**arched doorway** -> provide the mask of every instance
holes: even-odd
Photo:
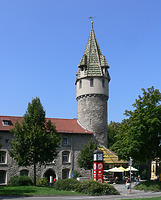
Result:
[[[53,179],[56,178],[56,175],[53,169],[48,169],[44,174],[44,178],[45,176],[48,180],[49,183],[50,179],[50,175],[51,177],[52,175]]]
[[[44,173],[44,177],[46,177],[50,183],[50,176],[52,176],[54,180],[55,177],[56,179],[56,175],[53,169],[49,169]]]

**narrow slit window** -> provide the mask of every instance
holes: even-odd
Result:
[[[82,87],[82,80],[80,80],[79,83],[79,89],[83,88]]]
[[[90,80],[90,87],[93,87],[94,86],[93,79],[92,77]]]
[[[103,78],[102,83],[102,87],[105,87],[105,80]]]

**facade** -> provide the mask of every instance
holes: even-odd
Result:
[[[45,166],[37,166],[37,176],[40,178],[47,177],[49,181],[50,175],[57,179],[62,179],[69,178],[73,170],[77,170],[78,171],[85,176],[90,176],[90,172],[78,168],[77,162],[77,158],[80,151],[84,144],[87,144],[93,136],[93,133],[90,131],[88,131],[79,125],[77,119],[62,119],[50,118],[50,121],[56,125],[57,131],[62,137],[62,141],[58,150],[58,155],[57,159],[53,160],[53,162],[49,163]],[[20,124],[24,117],[4,116],[0,116],[0,142],[3,146],[0,150],[0,184],[7,184],[10,178],[11,177],[17,175],[24,175],[33,176],[33,167],[18,167],[14,159],[10,157],[9,152],[11,148],[11,143],[13,136],[10,132],[14,125],[17,120]]]
[[[62,142],[58,151],[58,157],[51,163],[49,163],[45,166],[37,166],[37,174],[38,178],[47,177],[49,181],[50,176],[53,176],[53,178],[60,179],[69,178],[73,170],[79,171],[82,175],[86,176],[90,176],[90,172],[82,169],[78,168],[77,161],[78,156],[82,147],[89,142],[91,138],[97,142],[98,146],[107,146],[107,102],[109,95],[109,85],[110,77],[108,71],[109,66],[104,55],[102,54],[96,38],[92,23],[92,27],[85,51],[81,60],[78,66],[78,70],[76,74],[77,77],[75,82],[76,86],[77,112],[77,119],[62,119],[50,118],[51,122],[56,125],[57,132],[61,134],[62,138]],[[1,134],[0,143],[2,144],[2,148],[0,150],[0,184],[7,184],[11,176],[18,175],[26,175],[33,176],[33,167],[18,167],[13,159],[9,155],[9,151],[11,148],[11,142],[13,135],[9,132],[14,125],[17,120],[20,124],[24,117],[4,116],[0,116],[0,136]]]

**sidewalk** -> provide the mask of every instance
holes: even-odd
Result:
[[[113,199],[123,199],[138,198],[145,198],[149,197],[147,198],[154,197],[161,197],[161,192],[151,192],[147,191],[137,190],[134,189],[135,183],[132,183],[131,193],[129,195],[127,189],[125,188],[125,184],[116,184],[112,185],[120,192],[119,198],[116,197],[116,198]]]

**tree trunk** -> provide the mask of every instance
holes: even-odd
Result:
[[[36,186],[36,163],[34,163],[34,186]]]

